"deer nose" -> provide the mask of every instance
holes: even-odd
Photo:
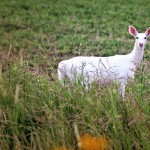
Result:
[[[143,43],[139,43],[139,46],[142,47],[143,47]]]

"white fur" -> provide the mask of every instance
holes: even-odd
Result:
[[[135,44],[133,49],[132,52],[126,55],[118,55],[107,57],[90,57],[80,56],[72,58],[68,60],[61,61],[58,66],[58,77],[60,81],[66,80],[65,79],[65,78],[69,79],[72,83],[79,79],[78,78],[82,79],[82,84],[83,84],[88,88],[89,85],[94,81],[98,82],[99,83],[107,83],[111,81],[116,81],[114,82],[120,83],[120,88],[119,90],[122,95],[123,99],[124,98],[125,92],[125,88],[129,78],[134,78],[134,76],[136,69],[140,64],[143,58],[144,47],[146,43],[148,35],[149,37],[150,35],[150,28],[147,29],[145,33],[138,33],[136,29],[132,26],[129,26],[129,33],[133,36],[135,37]]]

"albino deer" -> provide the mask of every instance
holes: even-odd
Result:
[[[150,35],[150,27],[147,29],[145,33],[138,33],[135,27],[131,26],[129,26],[129,32],[135,39],[135,44],[133,49],[132,52],[126,55],[118,55],[107,57],[92,57],[80,56],[76,57],[66,60],[60,62],[58,66],[58,77],[60,81],[62,81],[66,78],[73,82],[77,81],[81,76],[82,78],[82,84],[86,86],[86,89],[94,81],[99,82],[97,83],[103,84],[108,83],[114,81],[120,84],[119,92],[120,92],[124,100],[125,90],[125,88],[129,80],[129,78],[134,78],[134,75],[137,68],[140,64],[143,58],[144,47],[147,41],[147,37],[149,37]]]

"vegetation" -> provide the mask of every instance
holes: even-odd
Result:
[[[76,140],[74,132],[73,123],[77,124],[81,135],[86,133],[96,137],[105,136],[110,139],[111,149],[118,150],[142,150],[150,150],[150,144],[150,75],[149,71],[150,63],[150,41],[146,46],[145,51],[144,60],[135,77],[135,82],[131,81],[127,87],[126,98],[126,102],[124,103],[117,91],[116,85],[100,86],[93,84],[92,89],[87,92],[81,85],[70,85],[62,86],[57,79],[57,66],[59,61],[78,55],[101,56],[107,56],[117,54],[126,54],[130,52],[134,45],[134,39],[128,33],[128,26],[133,25],[141,32],[146,30],[150,26],[149,21],[150,12],[148,0],[143,1],[139,0],[130,0],[126,1],[122,0],[59,0],[12,0],[8,2],[7,0],[1,0],[0,3],[0,95],[0,149],[11,150],[27,149],[28,150],[47,150],[59,146],[64,146],[72,149],[76,149]]]

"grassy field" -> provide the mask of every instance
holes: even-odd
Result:
[[[0,3],[0,150],[52,150],[58,146],[63,146],[72,149],[77,149],[73,125],[75,122],[79,129],[80,135],[87,134],[98,137],[104,136],[108,138],[110,142],[110,149],[117,150],[150,150],[150,75],[149,71],[150,65],[150,40],[146,46],[144,59],[139,69],[136,74],[135,81],[131,81],[127,87],[126,98],[126,103],[123,103],[121,97],[118,95],[116,85],[102,86],[93,85],[88,93],[81,85],[68,85],[63,87],[58,81],[56,72],[59,61],[79,55],[96,56],[108,56],[118,54],[126,54],[130,52],[134,45],[134,40],[128,32],[128,26],[133,25],[137,28],[139,32],[144,32],[150,25],[150,17],[149,0],[87,0],[13,0],[1,0]]]

